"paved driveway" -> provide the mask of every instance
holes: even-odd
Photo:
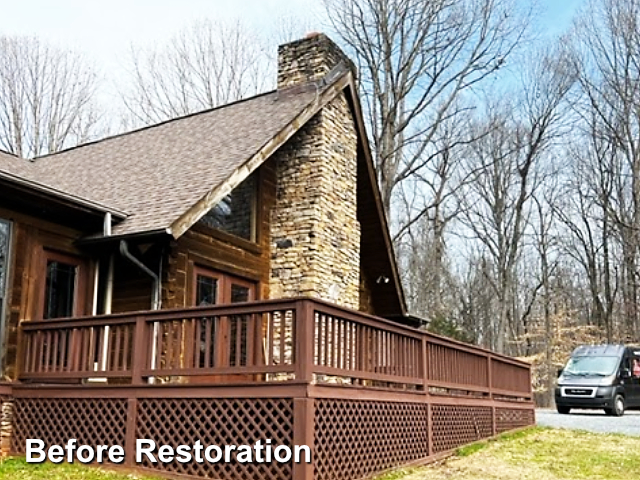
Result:
[[[614,417],[606,416],[602,410],[574,410],[568,415],[560,415],[554,410],[536,410],[536,418],[538,425],[562,428],[585,430],[602,433],[618,433],[636,436],[640,436],[640,411],[626,411],[623,417]]]

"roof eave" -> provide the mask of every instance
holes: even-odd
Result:
[[[104,244],[124,240],[145,240],[156,239],[160,237],[173,237],[170,230],[165,228],[160,228],[158,229],[119,234],[107,235],[93,235],[82,238],[76,241],[76,245],[87,245],[85,246]]]
[[[382,227],[386,249],[392,269],[393,281],[398,293],[402,316],[407,317],[408,311],[403,287],[400,278],[393,242],[391,238],[389,226],[382,202],[369,142],[364,123],[361,104],[353,77],[351,76],[348,90],[351,98],[354,109],[353,113],[356,126],[362,143],[363,151],[366,157],[366,161],[369,175],[369,179],[375,192],[374,199]]]
[[[101,215],[108,213],[116,220],[124,220],[128,215],[127,213],[87,199],[76,196],[38,182],[33,181],[12,173],[4,171],[0,171],[0,181],[4,181],[41,194],[80,210],[89,211]]]

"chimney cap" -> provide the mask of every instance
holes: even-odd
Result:
[[[278,46],[278,80],[277,84],[279,89],[309,82],[321,80],[336,67],[342,63],[356,76],[356,71],[352,61],[346,55],[339,46],[323,33],[315,32],[310,32],[304,38],[282,45]]]

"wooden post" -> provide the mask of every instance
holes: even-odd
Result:
[[[489,397],[491,399],[493,399],[493,391],[492,360],[491,355],[487,355],[487,381],[488,385]]]
[[[127,401],[127,411],[125,437],[125,443],[124,447],[125,451],[125,464],[129,466],[136,466],[135,458],[136,442],[136,430],[138,402],[137,398],[129,398]]]
[[[147,358],[149,350],[148,346],[153,340],[152,338],[148,338],[148,329],[146,323],[146,318],[143,316],[137,316],[135,320],[135,329],[133,341],[132,366],[132,385],[143,385],[142,372],[149,363],[149,359]]]
[[[428,340],[426,336],[423,335],[421,345],[422,359],[421,366],[422,370],[423,384],[424,393],[428,398],[429,394],[429,384],[428,361]]]
[[[493,397],[493,386],[492,363],[492,357],[488,353],[487,358],[487,369],[488,369],[487,373],[489,393],[489,398],[491,401],[492,431],[492,435],[497,435],[496,414],[495,401]]]
[[[314,444],[314,429],[315,425],[314,416],[314,398],[294,398],[294,418],[293,443],[292,450],[297,446],[307,445],[311,451],[311,463],[302,462],[298,463],[293,462],[293,480],[314,480],[315,451]]]
[[[23,330],[22,325],[18,325],[17,341],[16,364],[15,379],[19,380],[21,375],[24,371],[25,357],[27,350],[25,343],[27,342],[27,337]],[[33,355],[33,353],[30,354]]]
[[[425,397],[427,404],[427,433],[428,437],[427,440],[428,448],[427,455],[431,457],[434,453],[433,442],[433,436],[432,407],[431,398],[429,392],[429,383],[428,360],[428,339],[425,334],[422,338],[421,346],[422,356],[422,367],[423,385]]]
[[[315,319],[315,313],[313,303],[309,300],[299,300],[296,302],[295,315],[295,356],[295,374],[296,380],[309,384],[313,383],[313,369],[315,361],[314,353]]]
[[[432,404],[430,400],[427,404],[427,418],[428,450],[428,456],[432,456],[435,452],[434,453],[433,438],[433,417]]]

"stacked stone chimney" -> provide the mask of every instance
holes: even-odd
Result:
[[[355,76],[355,67],[353,63],[336,44],[325,35],[320,33],[310,33],[303,39],[279,46],[278,53],[278,90],[288,87],[322,79],[335,67],[342,63],[345,68],[351,69]]]
[[[271,220],[271,272],[270,289],[272,298],[307,296],[326,300],[355,309],[359,307],[360,258],[360,226],[357,220],[357,133],[345,94],[340,93],[291,138],[275,155],[277,166],[277,197]],[[307,38],[279,47],[278,88],[283,89],[321,79],[342,61],[347,68],[354,67],[342,51],[325,35],[315,34]]]

